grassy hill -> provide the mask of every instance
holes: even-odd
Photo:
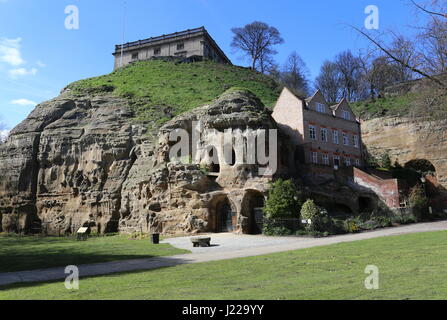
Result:
[[[412,103],[417,95],[413,93],[406,93],[401,95],[381,98],[359,102],[352,103],[351,106],[356,115],[360,117],[365,120],[385,116],[403,116],[408,115],[412,107]]]
[[[172,117],[210,102],[227,90],[233,87],[243,87],[257,95],[266,106],[272,107],[276,101],[282,88],[279,84],[270,77],[246,68],[221,64],[209,61],[190,63],[176,63],[172,61],[153,60],[139,62],[130,65],[106,75],[75,82],[68,86],[72,94],[77,95],[92,94],[104,92],[110,92],[118,96],[129,98],[137,118],[141,120],[148,121],[157,127],[168,121]]]

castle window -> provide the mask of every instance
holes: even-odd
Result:
[[[353,144],[355,148],[359,148],[359,136],[355,135],[353,137]]]
[[[312,125],[310,125],[309,128],[309,136],[311,140],[316,140],[316,127]]]
[[[351,159],[348,157],[346,157],[345,160],[345,166],[347,167],[351,166]]]
[[[177,46],[177,50],[184,50],[184,43],[178,43]]]
[[[138,51],[137,53],[132,53],[132,60],[138,60],[139,56],[139,55]]]
[[[349,146],[349,138],[348,134],[344,133],[343,134],[343,143],[345,146]]]
[[[157,48],[155,48],[154,51],[154,55],[160,55],[161,53],[161,48],[159,47]]]
[[[350,118],[350,113],[348,111],[344,110],[343,109],[342,117],[343,115],[343,119],[348,120],[350,120],[351,116]]]
[[[312,152],[312,161],[314,164],[318,164],[318,153],[316,152]]]
[[[322,160],[323,158],[323,163],[324,165],[328,165],[330,164],[329,161],[329,156],[327,154],[323,154]]]
[[[321,113],[325,113],[325,108],[324,104],[320,103],[316,103],[316,107],[317,111]]]
[[[340,166],[340,156],[334,156],[333,160],[334,158],[334,166]]]
[[[357,159],[355,161],[355,166],[360,167],[360,161],[361,160]]]
[[[339,132],[337,130],[333,130],[332,134],[333,142],[333,143],[338,145],[339,143]]]
[[[326,142],[328,142],[328,130],[326,128],[322,128],[321,131],[321,141]]]

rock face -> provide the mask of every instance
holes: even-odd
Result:
[[[6,143],[0,146],[0,231],[37,231],[43,229],[52,234],[74,232],[81,226],[88,225],[100,232],[117,232],[151,231],[166,233],[189,233],[220,230],[224,229],[221,213],[228,211],[233,217],[233,223],[229,229],[247,232],[253,227],[253,209],[261,203],[271,177],[259,177],[257,165],[223,165],[211,176],[207,170],[212,166],[206,157],[201,164],[187,164],[169,161],[168,151],[172,144],[169,140],[169,133],[179,127],[191,131],[191,121],[199,121],[203,127],[221,130],[229,128],[240,129],[277,128],[270,114],[255,96],[246,92],[227,92],[212,104],[175,118],[160,130],[158,144],[151,140],[146,127],[135,122],[127,100],[108,95],[98,96],[73,97],[66,93],[53,100],[41,104],[19,125],[14,129]],[[208,136],[200,134],[199,145],[206,149]],[[236,152],[236,158],[244,156]]]
[[[443,187],[447,187],[447,122],[443,121],[429,122],[421,121],[417,122],[404,118],[377,118],[362,123],[362,137],[367,149],[372,155],[379,156],[385,151],[389,152],[393,162],[397,160],[402,165],[412,160],[424,159],[430,161],[436,169],[437,178],[439,182]]]

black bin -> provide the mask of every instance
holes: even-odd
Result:
[[[157,232],[156,234],[151,234],[150,236],[152,245],[153,244],[159,244],[159,236],[160,236]]]

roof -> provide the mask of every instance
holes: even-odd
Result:
[[[115,53],[116,53],[123,49],[128,49],[134,47],[151,44],[160,41],[179,38],[196,34],[203,34],[209,39],[211,43],[215,48],[227,62],[231,64],[231,61],[226,55],[220,48],[215,41],[209,34],[203,25],[202,27],[191,29],[164,35],[155,37],[152,37],[145,39],[132,42],[128,42],[124,44],[120,44],[115,46]]]

